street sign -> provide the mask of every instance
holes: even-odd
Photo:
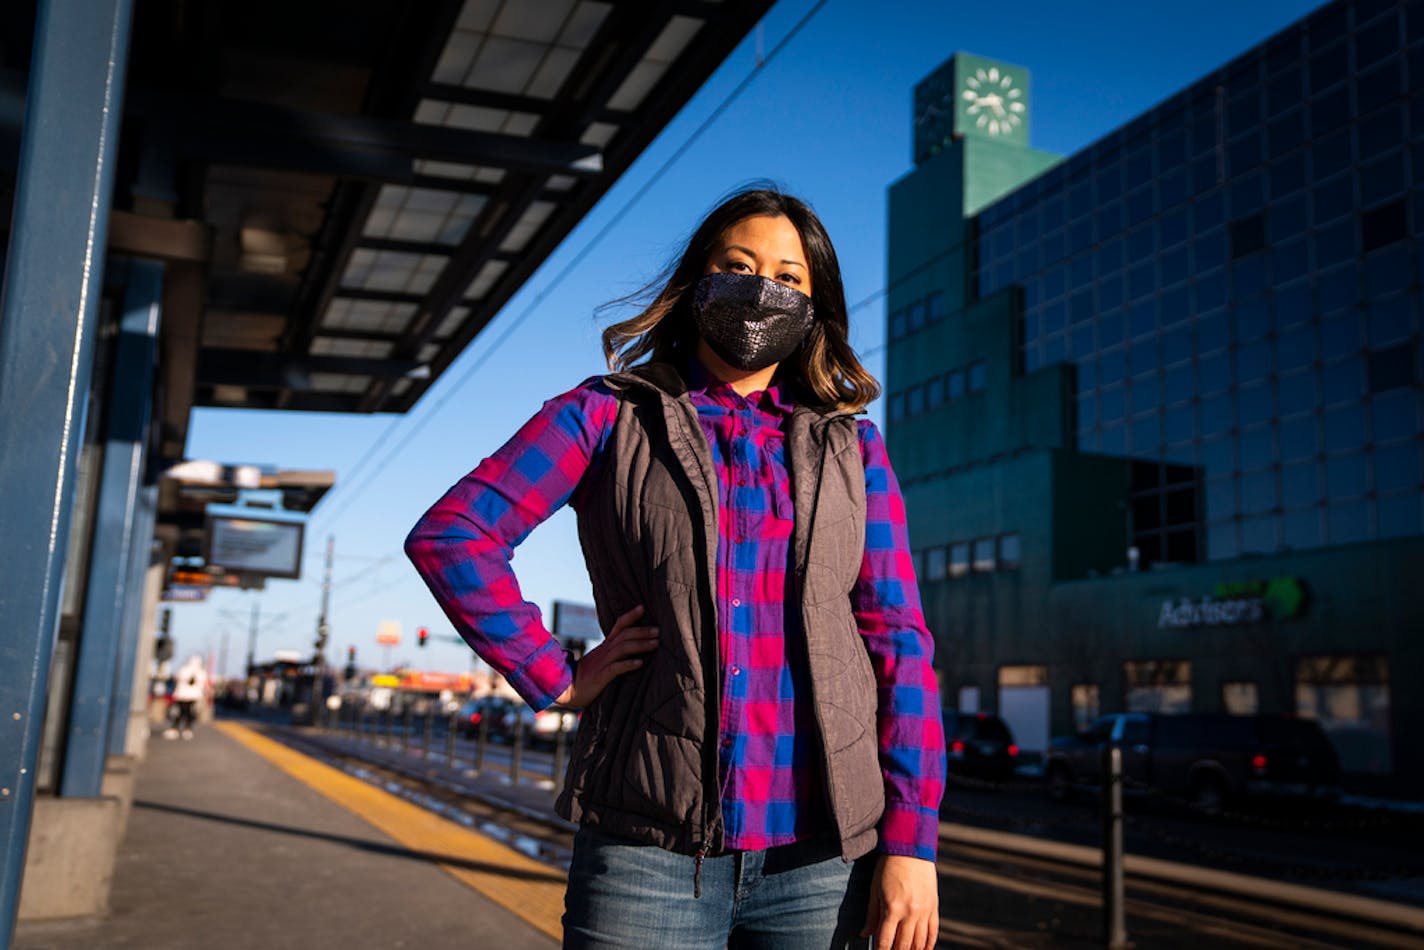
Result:
[[[163,591],[161,595],[161,600],[167,602],[202,602],[206,600],[210,589],[206,587],[172,587]]]
[[[556,600],[553,604],[554,608],[554,633],[562,640],[576,639],[585,640],[602,640],[603,632],[594,606]]]

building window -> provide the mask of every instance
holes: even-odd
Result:
[[[985,391],[987,380],[987,372],[986,363],[981,360],[970,364],[967,371],[968,379],[968,390],[971,394]]]
[[[1338,754],[1342,770],[1355,773],[1388,774],[1392,772],[1391,704],[1388,658],[1379,656],[1346,655],[1342,656],[1310,656],[1299,658],[1296,667],[1296,712],[1299,717],[1316,720],[1330,738]]]
[[[1239,259],[1266,247],[1266,222],[1264,213],[1257,213],[1231,222],[1229,226],[1229,236],[1232,259]]]
[[[940,546],[930,549],[926,552],[925,567],[926,580],[935,581],[945,579],[947,572],[946,547]]]
[[[998,559],[1000,568],[1006,570],[1015,570],[1019,568],[1021,561],[1021,542],[1019,533],[1015,532],[999,536],[998,551]]]
[[[925,401],[926,409],[932,410],[943,404],[944,400],[945,381],[943,376],[938,376],[928,381],[925,385]]]
[[[1259,711],[1258,683],[1251,681],[1227,681],[1222,683],[1222,704],[1225,711],[1232,715],[1256,715]]]
[[[909,332],[913,333],[923,327],[925,323],[925,307],[923,301],[917,301],[906,307],[906,319]]]
[[[904,410],[905,402],[903,393],[895,393],[890,395],[889,404],[889,417],[891,421],[896,421],[904,417]]]
[[[1414,377],[1414,357],[1412,345],[1406,344],[1371,352],[1368,359],[1369,391],[1373,393],[1381,393],[1411,385]]]
[[[904,310],[893,311],[890,317],[890,335],[891,339],[898,339],[902,337],[906,334],[906,315]]]
[[[1403,199],[1361,213],[1361,247],[1363,252],[1367,253],[1395,242],[1405,240],[1408,236],[1406,205]]]
[[[1182,660],[1125,661],[1123,668],[1125,689],[1124,707],[1127,712],[1153,712],[1173,714],[1190,712],[1192,696],[1191,683],[1191,662]]]
[[[970,544],[966,542],[958,542],[951,545],[949,549],[949,575],[953,578],[965,577],[970,571]]]
[[[947,397],[948,401],[953,402],[961,398],[965,395],[965,373],[961,370],[954,370],[947,376]]]
[[[925,407],[925,391],[923,386],[917,385],[910,387],[906,392],[906,407],[905,412],[907,416],[914,416],[922,413]]]
[[[936,322],[947,316],[946,296],[941,292],[934,292],[927,297],[925,302],[926,314],[929,322]]]
[[[1070,690],[1074,728],[1079,732],[1085,732],[1100,715],[1100,693],[1098,684],[1074,684]]]
[[[981,538],[973,541],[973,557],[972,568],[975,573],[986,573],[994,571],[996,566],[995,553],[995,538]]]

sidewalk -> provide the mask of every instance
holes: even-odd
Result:
[[[96,920],[24,924],[17,933],[16,950],[87,950],[94,947],[163,950],[240,950],[349,946],[371,948],[498,946],[547,950],[557,944],[550,936],[453,875],[510,878],[510,868],[473,859],[452,847],[402,844],[277,764],[211,725],[190,741],[153,741],[141,769],[126,837],[118,854],[109,917]],[[542,885],[561,887],[556,874],[525,870],[512,876],[549,877]]]

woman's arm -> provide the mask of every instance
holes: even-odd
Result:
[[[451,488],[417,523],[406,540],[405,551],[457,631],[534,709],[543,709],[564,693],[573,679],[569,658],[543,624],[538,608],[524,599],[510,564],[514,548],[538,525],[567,502],[599,454],[617,409],[617,399],[595,378],[549,401],[504,445]]]
[[[866,478],[866,545],[860,574],[851,596],[853,610],[877,680],[877,724],[881,767],[886,793],[886,810],[879,827],[880,862],[876,871],[864,935],[876,934],[876,946],[933,947],[939,928],[938,880],[934,865],[938,840],[938,809],[944,788],[945,750],[937,682],[932,667],[934,642],[923,617],[909,544],[903,500],[879,431],[867,419],[858,423]]]

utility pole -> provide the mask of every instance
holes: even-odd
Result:
[[[260,616],[260,599],[254,591],[249,632],[246,675],[250,677],[255,666],[255,648]]]
[[[311,691],[311,707],[312,721],[314,725],[320,723],[324,673],[324,652],[329,636],[328,613],[334,557],[334,535],[328,535],[320,612],[317,622],[317,632],[313,662],[313,677]]]

